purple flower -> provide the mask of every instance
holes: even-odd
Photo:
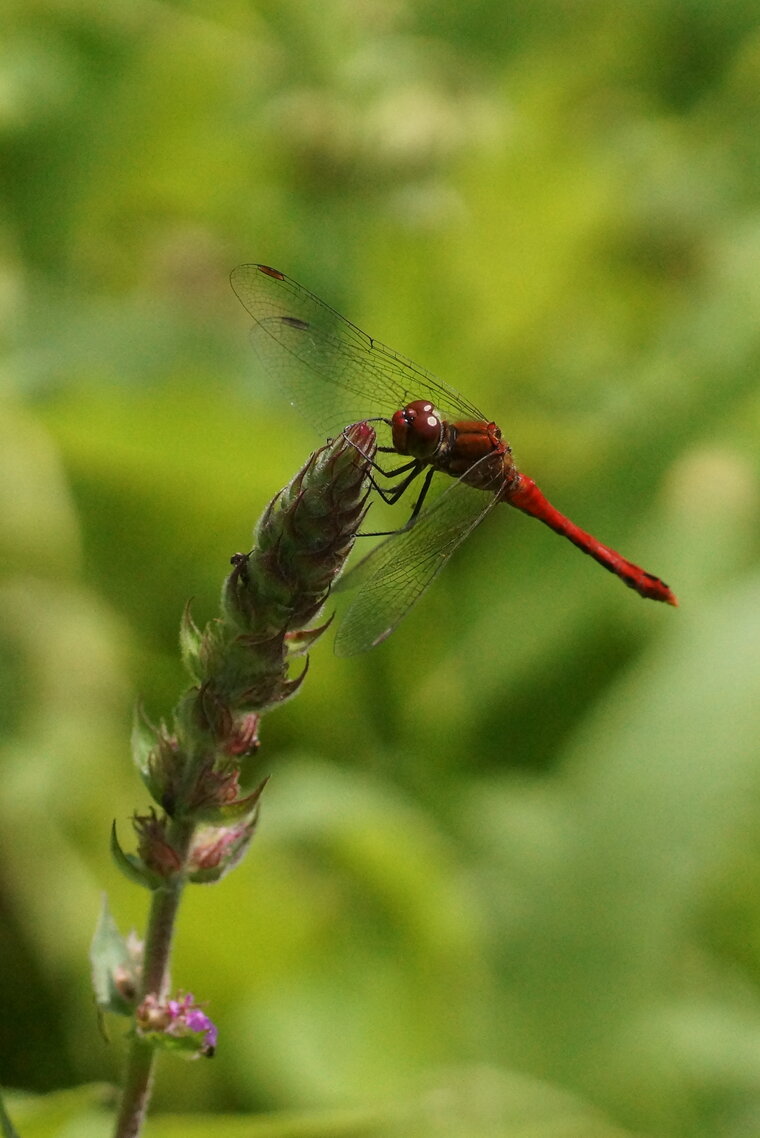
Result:
[[[162,1003],[153,995],[147,996],[137,1011],[137,1023],[140,1034],[156,1046],[179,1051],[191,1058],[212,1057],[216,1047],[218,1032],[215,1024],[196,1003],[192,994],[188,993],[175,999],[170,999]]]
[[[212,1055],[216,1047],[218,1032],[215,1024],[196,1004],[192,994],[188,993],[179,999],[167,1001],[167,1007],[173,1020],[167,1028],[167,1033],[180,1037],[185,1036],[189,1033],[203,1035],[203,1043],[202,1054],[208,1056]]]

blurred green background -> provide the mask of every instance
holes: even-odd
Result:
[[[130,812],[148,804],[128,754],[132,708],[139,697],[153,716],[167,715],[187,682],[178,663],[177,624],[189,596],[198,622],[213,617],[230,553],[247,547],[257,514],[320,442],[260,373],[227,273],[240,261],[273,263],[364,328],[448,380],[500,422],[521,466],[572,519],[672,584],[681,609],[646,603],[545,528],[515,512],[491,514],[394,637],[369,656],[338,661],[323,638],[300,696],[263,721],[261,771],[271,773],[259,833],[245,864],[216,888],[190,890],[179,926],[173,982],[207,1001],[222,1035],[214,1062],[162,1064],[155,1111],[264,1113],[316,1120],[310,1134],[369,1134],[362,1110],[404,1110],[403,1135],[756,1135],[760,1128],[760,587],[758,572],[760,394],[760,20],[752,0],[476,0],[276,0],[179,3],[9,0],[0,37],[0,320],[5,351],[0,384],[0,875],[3,1017],[1,1082],[35,1092],[119,1078],[122,1024],[102,1043],[89,992],[87,949],[104,889],[122,929],[143,926],[148,897],[120,878],[107,853],[112,817],[127,844]]]

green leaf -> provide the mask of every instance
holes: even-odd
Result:
[[[195,683],[200,683],[202,679],[202,669],[200,663],[201,633],[194,621],[191,614],[191,600],[185,604],[180,626],[180,647],[183,663]]]
[[[196,814],[197,818],[208,824],[217,825],[228,825],[238,822],[253,822],[257,816],[259,801],[264,790],[269,781],[270,776],[266,776],[250,794],[233,802],[211,807],[199,809]]]
[[[121,935],[109,909],[107,899],[104,894],[101,911],[91,945],[90,952],[93,986],[99,1008],[122,1015],[130,1015],[133,1008],[133,995],[137,989],[139,964],[126,939]]]
[[[133,760],[136,767],[144,781],[149,778],[149,760],[151,753],[156,745],[156,730],[148,720],[141,705],[137,704],[134,711],[131,738],[131,747]]]
[[[125,853],[119,844],[116,832],[116,825],[115,820],[112,825],[110,848],[112,856],[116,864],[122,871],[128,879],[151,890],[161,888],[165,883],[161,877],[148,869],[141,860],[134,855]]]

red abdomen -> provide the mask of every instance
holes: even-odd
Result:
[[[677,607],[678,603],[675,595],[665,582],[628,560],[581,529],[558,511],[545,497],[533,480],[518,473],[516,479],[504,495],[503,500],[519,509],[523,512],[540,520],[560,535],[564,536],[643,597],[664,602]]]

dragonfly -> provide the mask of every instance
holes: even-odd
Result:
[[[677,598],[663,580],[629,561],[569,520],[548,501],[534,481],[517,469],[510,446],[497,425],[443,381],[367,334],[281,271],[256,262],[235,267],[230,278],[235,293],[254,320],[250,339],[264,370],[322,436],[335,436],[357,421],[375,421],[378,425],[378,451],[405,460],[388,471],[373,461],[372,484],[386,502],[396,502],[412,485],[420,486],[407,524],[385,537],[346,578],[360,587],[340,624],[335,641],[336,654],[347,656],[375,647],[392,633],[456,550],[499,502],[508,504],[537,519],[581,549],[643,597],[677,606]],[[433,478],[440,473],[453,479],[431,502],[428,495]]]

